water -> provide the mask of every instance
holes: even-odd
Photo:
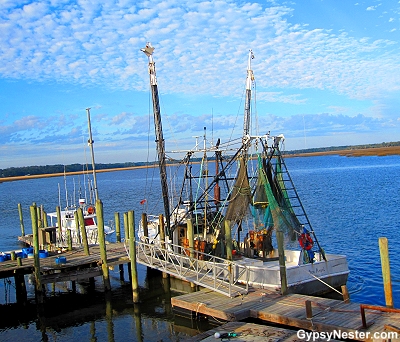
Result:
[[[288,158],[286,163],[320,243],[327,252],[347,254],[350,271],[348,285],[351,301],[377,305],[385,305],[378,242],[380,236],[388,237],[394,300],[395,307],[400,307],[400,259],[396,257],[400,250],[396,237],[400,228],[399,212],[400,200],[400,156],[354,158],[335,156]],[[184,283],[171,279],[172,284],[165,284],[160,276],[138,265],[141,305],[134,307],[131,303],[130,284],[126,281],[121,282],[117,271],[111,271],[112,294],[105,296],[102,290],[101,279],[97,279],[94,291],[88,284],[79,284],[76,295],[59,287],[69,284],[59,284],[44,313],[38,317],[35,307],[28,305],[24,311],[10,304],[15,302],[13,284],[6,281],[0,283],[0,302],[1,306],[0,337],[1,341],[13,341],[17,338],[29,341],[140,341],[178,341],[212,327],[205,322],[186,319],[174,314],[171,309],[170,297],[189,290]],[[58,204],[59,184],[62,203],[65,203],[64,177],[57,177],[4,183],[0,184],[0,210],[2,217],[0,224],[0,251],[21,249],[16,237],[20,234],[17,204],[21,203],[24,209],[25,231],[30,232],[29,206],[34,202],[52,212]],[[136,169],[138,170],[99,173],[97,177],[100,197],[103,201],[105,221],[113,220],[115,211],[123,213],[134,209],[136,224],[140,219],[140,214],[151,205],[150,213],[162,213],[159,181],[154,170]],[[75,179],[75,191],[78,192],[79,184],[77,178],[67,177],[68,194],[71,199],[74,190],[73,179]],[[29,298],[33,303],[32,284],[28,283]],[[139,203],[144,199],[148,200],[143,204]],[[153,176],[154,182],[147,181]]]

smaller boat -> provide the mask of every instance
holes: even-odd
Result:
[[[46,213],[50,220],[49,225],[52,227],[56,227],[56,245],[59,247],[63,247],[67,246],[68,236],[68,230],[71,232],[72,246],[77,246],[81,245],[82,241],[81,233],[76,223],[78,221],[78,217],[76,217],[78,208],[76,206],[72,206],[60,211],[61,226],[61,230],[58,229],[58,225],[57,212]],[[79,207],[82,209],[88,243],[90,245],[98,244],[98,234],[97,217],[94,205],[86,205],[85,199],[79,199]],[[104,226],[104,233],[106,236],[114,233],[115,231],[111,226]]]
[[[79,229],[79,221],[77,215],[77,211],[78,207],[76,205],[68,206],[68,199],[66,207],[61,213],[60,211],[61,229],[56,229],[56,239],[58,247],[64,247],[68,241],[68,230],[71,234],[72,245],[78,246],[82,244],[81,233]],[[79,192],[79,208],[82,209],[88,245],[98,244],[98,228],[96,220],[96,210],[94,204],[87,205],[86,200],[83,195]],[[91,153],[93,176],[93,186],[89,186],[90,194],[90,199],[96,200],[99,198],[97,184],[92,135],[90,115],[90,108],[87,108],[88,127],[89,137],[88,143],[91,149]],[[46,215],[50,218],[50,226],[58,228],[58,221],[57,212],[53,212]],[[104,226],[104,233],[106,236],[112,234],[115,230],[108,226]],[[59,204],[61,201],[59,197]]]

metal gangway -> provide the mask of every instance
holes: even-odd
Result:
[[[228,260],[177,245],[146,238],[136,241],[136,259],[138,263],[156,269],[174,276],[220,293],[230,297],[234,297],[248,293],[249,268],[246,266],[233,261]]]

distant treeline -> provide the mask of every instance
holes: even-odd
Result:
[[[15,167],[4,169],[0,169],[0,177],[14,177],[32,175],[37,175],[48,174],[76,172],[88,171],[92,171],[92,165],[88,165],[76,164],[64,165],[59,164],[55,165],[35,166],[19,167]],[[102,170],[106,169],[134,167],[142,166],[152,163],[138,162],[127,162],[121,163],[96,164],[96,170]]]
[[[74,172],[91,171],[93,166],[89,165],[76,164],[64,165],[59,164],[57,165],[34,166],[20,167],[13,167],[5,169],[0,169],[0,177],[17,177],[31,175],[37,175]],[[303,149],[299,150],[285,151],[285,154],[289,155],[309,153],[348,150],[353,150],[371,148],[387,147],[396,146],[400,146],[400,141],[396,142],[391,142],[387,143],[360,145],[344,146],[317,148]],[[124,163],[120,163],[96,164],[96,170],[115,169],[133,167],[137,167],[156,164],[153,162],[126,162]]]
[[[387,143],[385,142],[377,144],[354,145],[337,146],[333,147],[312,148],[308,149],[293,150],[289,151],[285,151],[285,154],[291,155],[296,154],[312,153],[321,152],[339,151],[344,150],[356,150],[374,148],[390,147],[395,146],[400,146],[400,141],[396,141],[398,142],[389,142]]]

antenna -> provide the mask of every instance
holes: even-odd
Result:
[[[98,192],[97,184],[95,167],[94,152],[93,145],[94,141],[92,139],[91,123],[90,118],[90,109],[92,108],[87,108],[86,110],[87,112],[88,122],[89,138],[88,143],[91,149],[92,163],[93,174],[93,178],[95,194],[95,199],[97,200],[99,199]]]

